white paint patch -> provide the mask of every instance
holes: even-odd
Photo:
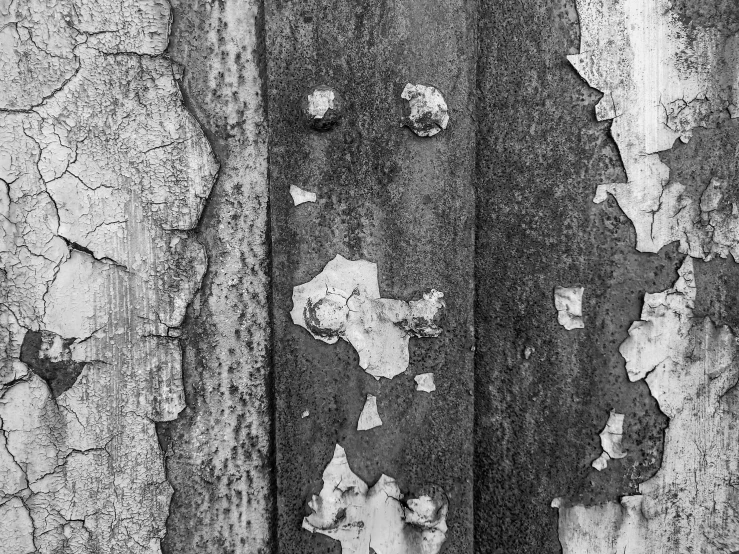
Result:
[[[739,360],[737,356],[737,338],[728,326],[717,326],[708,318],[694,318],[693,312],[696,294],[692,259],[687,256],[679,272],[680,276],[673,287],[663,292],[645,295],[641,319],[632,324],[628,337],[620,346],[630,381],[645,380],[660,409],[671,419],[666,433],[662,466],[653,477],[640,485],[640,495],[622,497],[621,501],[588,507],[559,502],[559,535],[564,554],[576,554],[587,552],[610,554],[673,554],[677,552],[733,552],[739,549],[739,499],[734,491],[739,455],[739,438],[735,431],[739,423],[739,401],[735,386],[739,378]]]
[[[309,417],[310,413],[308,410],[306,410],[301,414],[301,418],[305,418]]]
[[[363,408],[358,421],[357,430],[360,431],[369,430],[382,425],[382,422],[379,416],[377,406],[376,398],[374,395],[368,394]]]
[[[407,84],[401,94],[401,98],[408,101],[409,107],[409,113],[404,124],[412,129],[418,136],[427,137],[433,136],[446,128],[449,121],[448,108],[442,93],[432,86],[408,84]]]
[[[599,185],[594,201],[599,204],[611,193],[635,226],[638,251],[657,252],[672,241],[680,241],[680,251],[694,257],[710,259],[713,255],[739,257],[739,217],[732,215],[728,203],[723,213],[713,215],[714,223],[703,217],[697,198],[680,182],[669,182],[669,169],[659,158],[658,152],[670,149],[677,138],[688,141],[694,128],[715,126],[721,115],[728,111],[733,118],[738,113],[730,108],[739,105],[739,85],[736,74],[739,63],[739,35],[724,40],[718,30],[692,25],[673,12],[671,0],[576,0],[581,24],[581,53],[567,58],[590,85],[605,94],[595,110],[598,120],[612,119],[611,133],[619,149],[627,175],[627,182]]]
[[[316,202],[317,197],[316,194],[302,189],[292,184],[290,188],[290,192],[295,206],[308,202]]]
[[[205,270],[205,252],[192,234],[218,169],[209,145],[195,119],[185,109],[170,59],[164,57],[170,22],[169,4],[161,0],[94,2],[27,0],[2,4],[0,15],[0,72],[4,79],[0,94],[0,364],[0,528],[8,553],[50,552],[151,554],[160,551],[172,490],[167,480],[154,422],[173,420],[184,407],[178,329]],[[44,379],[19,359],[21,346],[30,331],[42,333],[39,357],[51,363],[87,362],[72,386],[55,397]]]
[[[437,321],[444,307],[443,293],[433,290],[424,294],[422,299],[410,302],[380,298],[376,264],[363,260],[351,261],[337,255],[317,276],[307,283],[294,287],[293,298],[292,321],[310,332],[314,338],[330,344],[336,343],[340,338],[350,343],[358,352],[360,366],[377,379],[384,377],[390,379],[406,370],[409,363],[409,337],[435,337],[442,333]]]
[[[625,457],[627,453],[623,451],[622,446],[624,415],[612,411],[604,429],[600,433],[600,441],[603,452],[591,465],[600,472],[607,467],[607,463],[612,459],[620,459]]]
[[[436,390],[436,387],[434,381],[434,373],[423,373],[425,374],[420,374],[414,377],[415,382],[417,383],[416,390],[424,392],[432,392]]]
[[[335,109],[334,102],[335,98],[335,94],[333,90],[326,88],[317,88],[308,95],[308,113],[312,118],[319,119],[323,118],[329,109]]]
[[[446,539],[448,502],[445,493],[433,485],[414,498],[409,498],[404,501],[404,497],[394,479],[383,474],[371,489],[351,471],[344,449],[337,444],[332,459],[323,472],[323,488],[318,496],[313,496],[309,504],[312,514],[303,519],[303,528],[311,532],[318,532],[339,541],[342,546],[342,554],[369,554],[374,551],[378,554],[437,554]]]
[[[554,291],[554,299],[555,307],[558,313],[558,323],[568,330],[584,328],[584,323],[582,317],[582,299],[584,287],[574,287],[570,288],[562,287],[556,287]]]

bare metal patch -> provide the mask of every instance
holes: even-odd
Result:
[[[337,255],[317,276],[307,283],[294,287],[293,298],[292,321],[310,332],[315,339],[331,344],[341,339],[350,343],[358,352],[360,366],[377,379],[384,377],[390,379],[406,370],[409,363],[409,337],[437,337],[441,332],[439,319],[445,306],[442,292],[434,290],[425,293],[421,299],[409,302],[380,298],[376,264],[363,260],[351,261]]]
[[[333,458],[323,472],[323,488],[318,496],[313,496],[309,504],[312,513],[302,521],[304,529],[326,535],[341,542],[343,554],[434,554],[438,553],[446,538],[448,502],[445,494],[439,487],[427,486],[414,497],[404,497],[394,479],[383,474],[371,489],[351,471],[344,449],[336,444]]]

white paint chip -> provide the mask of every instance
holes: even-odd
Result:
[[[335,99],[335,92],[329,88],[319,87],[314,90],[308,95],[307,100],[308,101],[307,108],[308,114],[315,119],[322,119],[329,109],[335,109],[334,103]]]
[[[624,415],[611,411],[605,427],[599,435],[603,452],[591,465],[600,472],[607,467],[607,463],[612,459],[620,459],[625,457],[627,453],[623,451],[622,444]]]
[[[290,192],[295,206],[301,205],[301,204],[309,202],[316,202],[317,197],[315,193],[304,190],[294,185],[290,185]]]
[[[305,418],[309,417],[310,414],[308,410],[306,410],[301,414],[301,418]]]
[[[336,444],[333,458],[323,472],[323,487],[318,496],[314,495],[309,503],[312,513],[303,520],[302,527],[312,533],[317,532],[340,542],[343,554],[437,554],[445,541],[447,531],[446,518],[448,510],[448,500],[443,490],[434,486],[423,487],[415,497],[405,498],[394,478],[383,475],[371,489],[351,470],[344,449]]]
[[[401,94],[401,98],[408,101],[409,112],[404,123],[420,137],[432,137],[448,127],[449,118],[447,104],[442,94],[435,87],[418,84],[414,85],[408,82]]]
[[[555,287],[554,296],[555,307],[558,312],[558,323],[568,330],[584,328],[584,323],[582,317],[582,299],[584,287],[574,287],[570,288],[562,287]]]
[[[434,381],[434,373],[423,373],[425,374],[420,374],[414,377],[415,382],[417,383],[416,390],[424,392],[432,392],[436,390],[436,387]]]
[[[441,332],[438,321],[445,305],[442,292],[434,290],[424,293],[421,299],[409,302],[380,298],[376,264],[364,260],[350,261],[337,254],[317,276],[307,283],[293,287],[293,298],[292,321],[310,332],[315,339],[331,344],[341,339],[350,343],[359,352],[359,366],[377,379],[384,377],[390,379],[406,370],[409,363],[408,345],[410,337],[437,337]]]
[[[368,394],[362,411],[359,417],[357,429],[359,431],[369,430],[382,425],[382,422],[379,416],[377,406],[376,398],[374,395]]]

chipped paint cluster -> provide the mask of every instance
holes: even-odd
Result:
[[[715,126],[722,119],[739,116],[739,36],[724,40],[717,29],[689,25],[674,12],[670,0],[577,0],[581,24],[581,53],[567,57],[583,78],[604,95],[596,107],[597,120],[612,120],[611,133],[619,149],[627,175],[627,182],[599,185],[594,201],[601,202],[611,193],[635,226],[637,250],[654,253],[671,242],[679,241],[681,251],[697,258],[725,257],[731,251],[739,252],[739,215],[735,206],[727,202],[716,214],[703,209],[701,199],[693,196],[682,183],[670,180],[669,168],[660,160],[658,153],[670,149],[678,138],[688,141],[694,128]]]
[[[390,379],[408,369],[409,359],[408,345],[410,337],[435,337],[440,334],[439,319],[445,306],[442,293],[434,290],[424,294],[422,299],[410,302],[380,298],[376,264],[364,260],[350,261],[338,254],[317,276],[307,283],[293,287],[293,298],[292,321],[310,332],[315,339],[331,344],[336,343],[340,338],[350,343],[359,352],[359,366],[378,380],[382,377]]]
[[[167,43],[170,19],[169,6],[165,1],[83,2],[12,2],[0,14],[2,89],[0,93],[0,332],[2,347],[0,370],[0,505],[3,536],[16,538],[9,554],[58,551],[156,553],[163,535],[172,490],[167,480],[153,422],[174,419],[184,406],[178,329],[206,268],[206,253],[189,232],[197,223],[218,169],[198,123],[184,110],[172,63],[161,55]],[[79,363],[71,383],[57,390],[52,382],[59,363]],[[27,359],[53,361],[42,371]],[[29,342],[31,337],[43,337],[38,348]]]
[[[448,502],[445,494],[435,486],[420,491],[418,496],[405,498],[394,479],[383,474],[371,489],[350,469],[345,451],[340,445],[336,445],[333,457],[323,472],[323,488],[318,496],[314,495],[309,503],[312,513],[303,520],[303,528],[313,532],[321,533],[341,542],[343,554],[435,554],[439,551],[446,537]]]
[[[560,538],[565,553],[595,552],[619,554],[693,552],[733,552],[739,549],[739,533],[737,529],[739,505],[734,483],[739,455],[739,441],[735,432],[739,411],[734,387],[739,380],[739,360],[737,356],[737,338],[728,326],[717,326],[708,318],[696,319],[693,314],[696,292],[693,272],[692,259],[688,257],[680,270],[680,277],[673,288],[659,293],[646,295],[641,319],[633,324],[620,350],[626,361],[630,380],[645,380],[661,409],[671,419],[666,434],[662,464],[655,476],[640,485],[640,494],[599,506],[571,506],[562,501],[556,502],[560,511]]]
[[[695,127],[715,127],[724,119],[739,117],[739,36],[724,37],[718,30],[682,21],[669,0],[577,0],[582,39],[581,53],[568,58],[581,75],[604,95],[596,107],[597,120],[612,120],[611,132],[620,152],[628,182],[599,185],[594,202],[599,203],[611,193],[635,226],[637,250],[651,253],[676,240],[686,257],[673,288],[645,296],[641,319],[630,326],[629,336],[619,347],[630,381],[644,380],[662,410],[670,419],[661,467],[655,476],[639,485],[640,494],[597,506],[572,505],[559,498],[552,505],[559,508],[559,535],[565,554],[585,552],[622,554],[692,552],[736,552],[739,548],[739,502],[733,485],[737,472],[737,401],[733,390],[739,378],[734,331],[725,326],[717,327],[710,318],[694,319],[696,291],[692,258],[710,259],[715,256],[739,258],[739,208],[726,197],[728,182],[714,177],[698,195],[670,177],[669,168],[660,160],[658,152],[669,150],[677,139],[688,142]],[[623,415],[613,413],[600,437],[604,453],[592,464],[598,470],[604,469],[609,459],[626,456],[622,449]]]

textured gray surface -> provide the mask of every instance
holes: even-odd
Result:
[[[450,495],[446,552],[472,551],[472,336],[474,199],[472,187],[473,137],[471,86],[474,75],[474,5],[456,1],[336,2],[265,2],[269,93],[270,165],[273,253],[278,537],[280,552],[340,552],[339,544],[299,528],[309,494],[320,490],[321,476],[337,442],[345,448],[352,470],[371,485],[384,473],[395,478],[403,490],[412,491],[426,483],[438,484]],[[292,287],[311,280],[336,254],[377,263],[382,297],[416,300],[427,287],[444,291],[448,307],[440,338],[411,339],[409,370],[391,380],[376,381],[359,367],[355,350],[344,341],[327,346],[290,321]],[[421,139],[402,126],[401,91],[408,82],[434,85],[445,94],[451,117],[449,127],[434,138]],[[320,134],[300,123],[300,97],[319,83],[336,88],[345,100],[344,118],[333,130]],[[383,425],[368,432],[355,431],[367,392],[376,396]],[[291,184],[318,194],[318,202],[294,207],[288,192]],[[438,389],[432,394],[415,391],[414,375],[433,371]]]
[[[548,506],[555,496],[590,505],[631,493],[660,467],[666,421],[644,382],[629,383],[618,348],[641,310],[644,293],[670,288],[683,257],[672,244],[655,255],[636,252],[634,228],[612,199],[599,205],[591,203],[597,184],[625,179],[608,122],[596,122],[592,109],[602,95],[587,86],[565,59],[579,47],[579,24],[573,1],[425,2],[266,1],[265,52],[254,52],[254,6],[246,2],[176,3],[170,54],[187,68],[184,84],[189,106],[204,127],[221,162],[221,174],[199,230],[211,258],[198,312],[191,312],[185,340],[187,408],[178,421],[160,426],[168,457],[168,477],[175,490],[165,552],[253,552],[269,548],[287,552],[340,552],[339,544],[299,529],[309,496],[321,488],[321,475],[337,442],[345,447],[352,469],[370,485],[384,472],[409,491],[432,481],[451,495],[447,552],[473,552],[489,553],[558,553],[557,512]],[[322,344],[289,320],[292,287],[313,278],[335,254],[377,262],[382,296],[410,301],[430,286],[444,291],[449,306],[440,339],[411,339],[411,368],[391,381],[377,382],[359,368],[357,354],[348,343]],[[661,156],[677,180],[698,191],[717,173],[737,183],[736,124],[726,123]],[[739,324],[736,295],[739,271],[733,261],[696,262],[696,315],[711,315],[717,323]],[[400,93],[407,82],[434,85],[444,93],[451,113],[450,128],[427,140],[401,127]],[[322,133],[308,129],[299,116],[302,96],[314,85],[334,86],[344,99],[343,118],[335,129]],[[269,114],[274,366],[267,355],[269,334],[266,170],[264,164],[266,138],[255,68],[266,68]],[[589,466],[601,451],[598,436],[612,410],[625,414],[624,448],[630,454],[599,473]],[[557,324],[553,287],[584,286],[584,329],[567,331]],[[685,17],[733,33],[737,28],[731,5],[675,2]],[[383,426],[358,434],[356,424],[367,393],[376,394]],[[430,394],[415,392],[414,375],[433,371],[438,390]],[[317,203],[292,206],[290,184],[318,194]],[[275,458],[268,444],[273,408]],[[270,496],[271,470],[276,472],[276,488]],[[274,372],[274,390],[268,388],[270,367]]]
[[[271,419],[268,390],[270,350],[267,216],[266,141],[262,92],[262,54],[259,50],[259,3],[246,0],[230,0],[223,2],[173,2],[174,20],[168,54],[186,68],[182,85],[188,107],[206,131],[220,163],[220,174],[198,229],[198,237],[207,249],[210,264],[200,293],[189,312],[184,336],[186,408],[173,423],[159,426],[160,441],[165,446],[168,478],[175,490],[163,550],[170,554],[269,552],[273,499],[271,495],[272,469],[270,446]]]

